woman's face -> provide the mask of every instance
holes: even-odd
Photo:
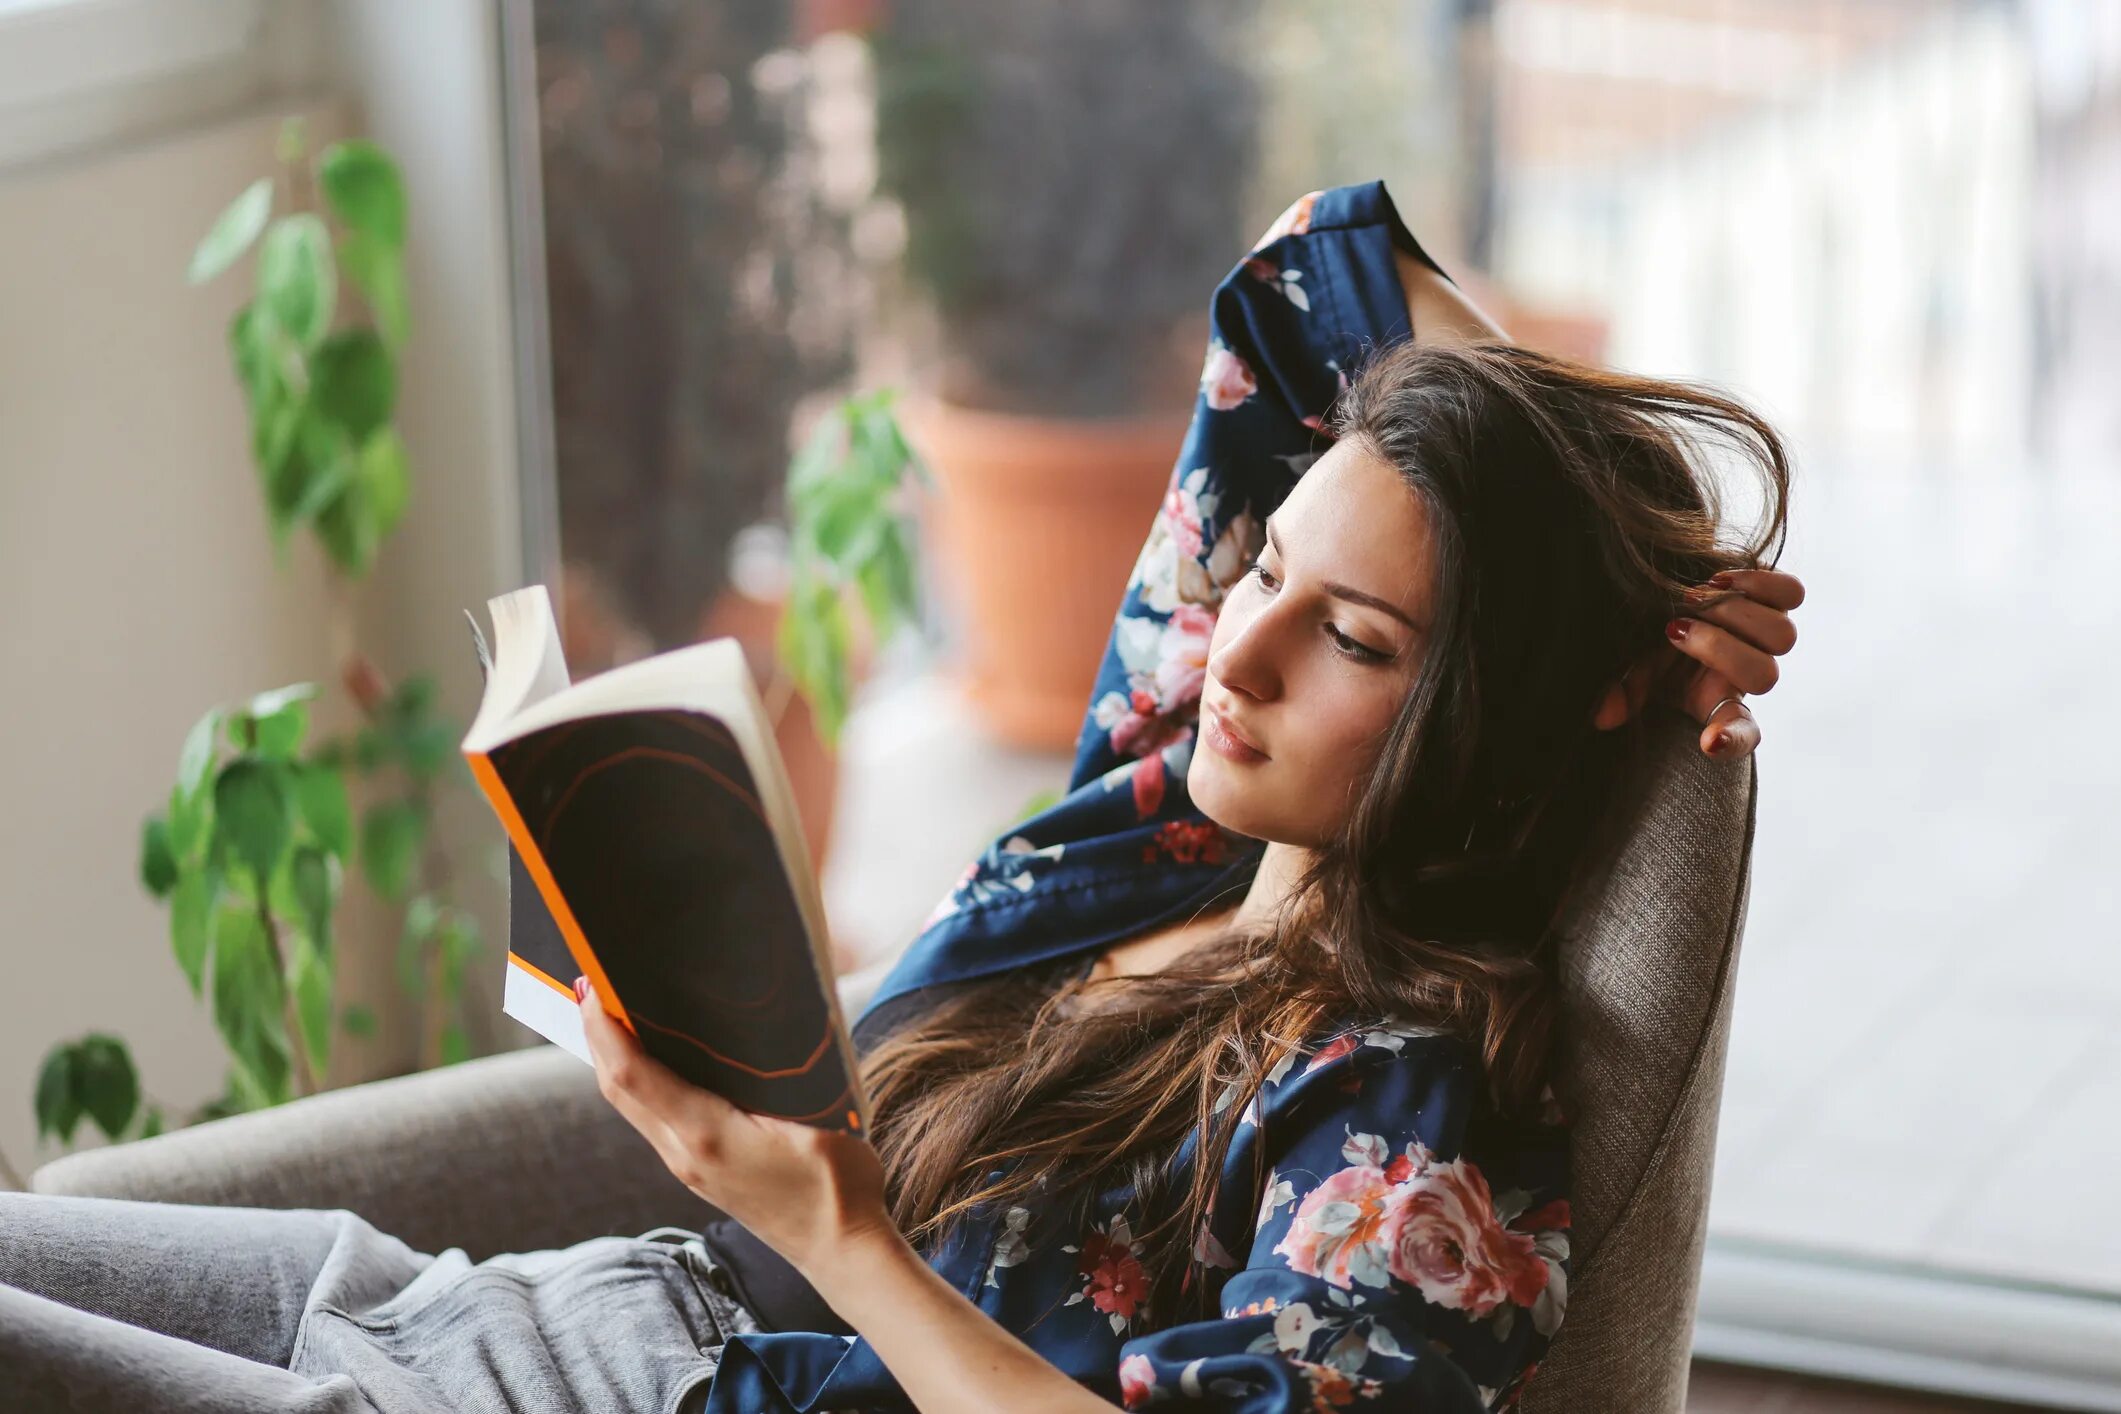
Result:
[[[1432,596],[1433,560],[1426,514],[1396,470],[1351,439],[1342,439],[1306,471],[1267,523],[1268,538],[1256,564],[1228,591],[1213,630],[1202,691],[1199,734],[1187,775],[1189,794],[1204,814],[1230,830],[1258,839],[1316,848],[1332,837],[1367,775],[1420,669]],[[1257,750],[1235,744],[1220,726],[1224,723]]]

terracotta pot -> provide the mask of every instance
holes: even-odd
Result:
[[[968,409],[935,399],[907,399],[900,410],[905,431],[934,471],[940,494],[918,503],[924,543],[940,549],[940,590],[952,601],[964,638],[960,681],[975,708],[998,738],[1026,748],[1065,751],[1074,745],[1121,596],[1168,482],[1189,421],[1185,415],[1099,420],[1049,419]]]

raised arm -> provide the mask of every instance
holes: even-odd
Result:
[[[1509,337],[1496,321],[1478,307],[1459,287],[1403,249],[1395,249],[1394,256],[1407,301],[1410,324],[1416,344],[1448,344]]]

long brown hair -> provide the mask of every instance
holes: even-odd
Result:
[[[1213,1296],[1193,1255],[1244,1103],[1282,1054],[1336,1019],[1393,1016],[1446,1029],[1478,1051],[1496,1107],[1523,1114],[1541,1098],[1558,1020],[1552,981],[1557,919],[1641,739],[1642,713],[1617,732],[1592,727],[1597,702],[1626,669],[1663,643],[1664,621],[1717,599],[1695,588],[1718,570],[1772,564],[1784,539],[1789,467],[1776,432],[1742,404],[1703,387],[1607,371],[1498,342],[1435,348],[1403,342],[1377,350],[1333,407],[1329,430],[1394,466],[1426,510],[1436,548],[1433,617],[1420,671],[1337,838],[1317,851],[1280,917],[1262,930],[1225,929],[1155,975],[1084,981],[1079,958],[956,983],[864,1057],[895,1219],[913,1240],[939,1232],[974,1208],[1060,1194],[1077,1220],[1093,1194],[1125,1185],[1149,1225],[1131,1234],[1151,1281],[1147,1311],[1160,1324],[1191,1318]],[[1757,476],[1765,508],[1750,536],[1729,540],[1716,482],[1728,462]],[[1173,1162],[1189,1135],[1198,1146],[1188,1166]]]

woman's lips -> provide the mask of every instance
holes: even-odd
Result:
[[[1202,734],[1207,745],[1225,758],[1241,764],[1255,764],[1271,758],[1232,731],[1221,714],[1210,707],[1203,710],[1204,730]]]

